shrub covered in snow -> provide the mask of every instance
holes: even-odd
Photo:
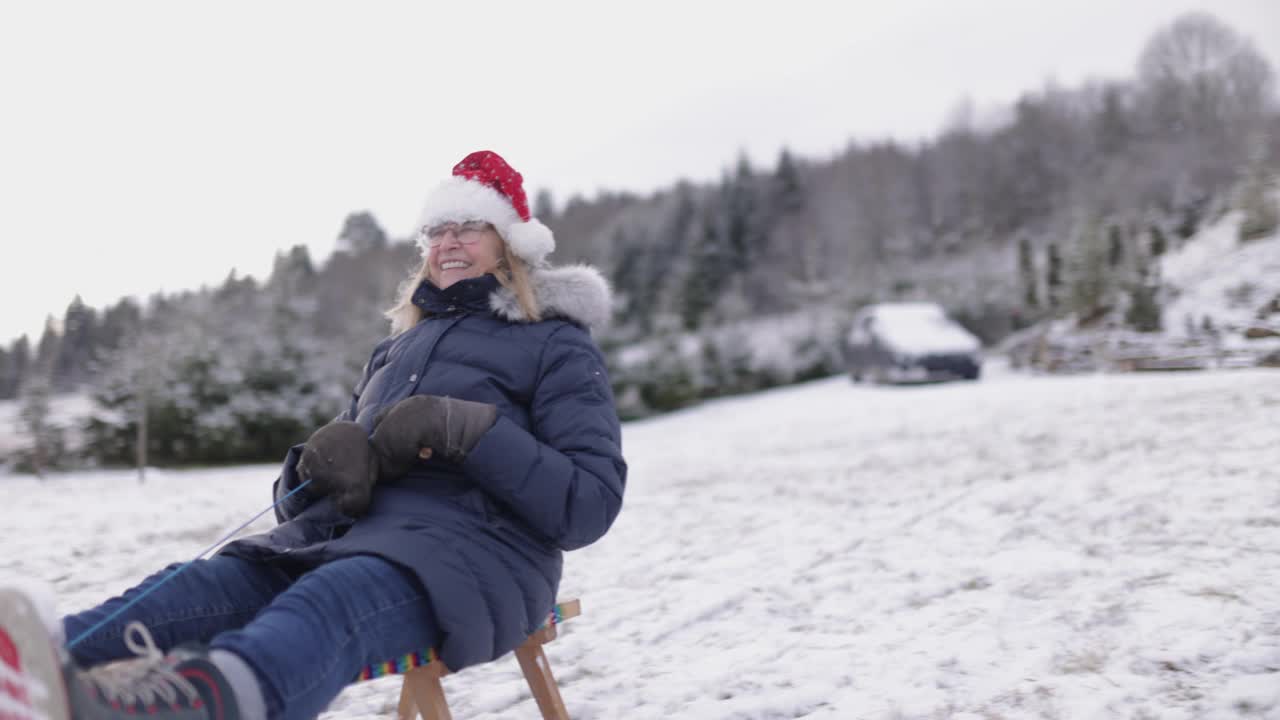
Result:
[[[843,335],[848,323],[847,312],[824,306],[814,310],[767,317],[685,333],[668,332],[650,340],[615,348],[608,352],[614,390],[623,418],[635,418],[685,407],[703,399],[745,393],[839,373],[843,370]]]

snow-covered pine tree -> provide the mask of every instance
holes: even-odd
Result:
[[[65,430],[53,420],[50,401],[51,389],[48,379],[42,376],[34,376],[28,380],[22,390],[19,422],[21,434],[26,443],[25,447],[16,454],[16,470],[24,472],[31,472],[42,478],[48,470],[67,466]]]
[[[31,361],[30,341],[25,334],[15,340],[6,354],[6,363],[4,368],[0,373],[0,400],[14,399],[18,397],[21,386],[25,382]]]
[[[76,295],[65,311],[62,323],[62,336],[52,362],[51,381],[54,389],[60,392],[70,392],[88,381],[95,358],[99,323],[96,311],[84,303],[80,296]]]
[[[1239,194],[1238,205],[1244,216],[1239,228],[1239,240],[1244,241],[1256,240],[1274,234],[1280,227],[1280,202],[1277,198],[1277,180],[1275,175],[1267,169],[1259,159],[1250,164]]]

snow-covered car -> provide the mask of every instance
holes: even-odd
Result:
[[[977,337],[950,318],[939,305],[927,302],[875,303],[862,309],[856,314],[846,339],[847,368],[853,380],[880,382],[922,382],[955,379],[977,380],[981,372],[981,342]]]

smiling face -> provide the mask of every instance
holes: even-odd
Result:
[[[426,230],[428,245],[428,277],[439,289],[444,289],[463,279],[479,277],[496,269],[502,257],[502,239],[491,224],[481,222],[469,222],[461,224],[447,223]]]

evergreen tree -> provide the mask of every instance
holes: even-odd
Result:
[[[1018,240],[1018,266],[1024,290],[1023,301],[1028,309],[1036,309],[1039,305],[1036,276],[1031,245],[1029,239],[1024,235]]]
[[[315,309],[307,314],[307,322],[319,336],[330,338],[337,354],[350,358],[357,368],[364,359],[352,357],[384,337],[388,326],[382,313],[395,302],[394,291],[421,262],[418,243],[413,237],[402,241],[386,244],[366,243],[336,252],[306,280],[313,292]]]
[[[45,326],[35,352],[33,372],[49,379],[53,369],[61,339],[54,317],[50,314],[46,319]]]
[[[1280,203],[1276,198],[1275,189],[1276,181],[1258,162],[1251,166],[1241,189],[1238,205],[1245,215],[1238,230],[1240,240],[1247,241],[1262,238],[1273,234],[1280,226]]]
[[[133,336],[140,328],[142,321],[142,309],[133,298],[125,297],[103,311],[96,343],[96,355],[107,356],[117,350],[126,339]]]
[[[273,262],[272,272],[268,280],[268,285],[280,292],[287,294],[307,291],[313,288],[316,272],[306,245],[297,244],[291,247],[287,253],[277,253]]]
[[[21,432],[28,444],[18,455],[18,469],[32,472],[43,478],[46,471],[64,465],[65,441],[63,429],[54,423],[51,416],[50,396],[51,390],[46,379],[41,377],[34,379],[23,388],[21,409],[19,415]]]
[[[553,222],[555,211],[555,207],[553,197],[551,192],[544,188],[537,191],[532,209],[534,217],[545,223]]]
[[[96,311],[86,305],[77,294],[66,310],[62,324],[63,332],[54,360],[51,375],[51,381],[54,389],[60,392],[71,391],[87,381],[95,358],[97,340],[99,331]]]
[[[1152,224],[1149,229],[1150,238],[1149,253],[1152,257],[1157,258],[1165,254],[1168,248],[1168,244],[1164,233],[1158,225]]]
[[[745,153],[739,157],[736,170],[732,178],[726,180],[724,187],[725,205],[724,241],[729,251],[730,270],[735,273],[743,273],[750,269],[764,249],[770,224],[767,214],[760,201],[755,174]]]
[[[12,399],[17,398],[23,385],[27,380],[31,359],[30,345],[28,337],[24,334],[15,341],[7,354],[8,361],[6,370],[0,378],[0,399]]]
[[[339,234],[337,247],[341,250],[346,250],[357,254],[382,250],[386,248],[388,242],[386,233],[376,220],[372,214],[366,211],[362,211],[349,214],[344,221],[343,226]]]
[[[676,185],[674,207],[662,227],[658,244],[665,254],[673,256],[685,248],[692,232],[697,223],[698,216],[693,187],[687,182],[682,182]]]
[[[1127,324],[1140,332],[1159,332],[1162,328],[1161,308],[1158,299],[1159,285],[1148,278],[1141,282],[1134,284],[1130,289],[1130,301],[1126,316]]]
[[[1120,154],[1129,146],[1132,136],[1131,122],[1122,98],[1122,91],[1117,85],[1109,85],[1103,92],[1102,108],[1097,117],[1095,133],[1099,150],[1105,156],[1115,156]]]
[[[990,184],[989,188],[997,191],[990,194],[989,211],[998,230],[1011,230],[1049,216],[1062,186],[1061,167],[1054,162],[1051,152],[1058,135],[1054,108],[1047,99],[1025,97],[1015,103],[1013,124],[1000,134],[1002,148],[1008,164],[999,177],[999,184]]]
[[[637,243],[629,242],[624,228],[619,227],[615,229],[612,241],[617,259],[611,274],[612,284],[616,300],[616,313],[620,324],[625,324],[643,311],[637,304],[637,295],[642,292],[643,279],[641,275],[645,248]]]
[[[682,293],[681,317],[686,329],[696,329],[700,325],[705,314],[715,303],[728,278],[734,255],[723,228],[718,210],[713,202],[703,209],[701,229],[693,250],[690,269],[686,276]]]
[[[12,365],[13,361],[10,351],[6,348],[0,346],[0,400],[11,399],[15,396],[11,380],[13,373]]]
[[[678,335],[665,334],[656,341],[659,348],[657,352],[653,353],[644,372],[645,381],[640,384],[639,392],[640,398],[646,408],[658,411],[669,411],[690,405],[698,400],[700,391],[695,373],[684,353]]]
[[[682,301],[683,290],[676,280],[685,274],[687,261],[690,255],[689,247],[695,236],[698,220],[698,210],[695,203],[693,187],[687,181],[676,185],[669,211],[657,224],[656,239],[646,234],[638,238],[635,264],[638,274],[631,283],[634,301],[629,319],[636,323],[638,330],[645,335],[653,331],[660,317],[678,305],[669,295],[676,295],[675,301]]]
[[[1061,255],[1055,243],[1049,243],[1046,249],[1046,292],[1050,307],[1056,309],[1060,304],[1062,299],[1061,294],[1063,283],[1063,264]]]
[[[789,151],[784,147],[780,153],[777,165],[771,179],[769,187],[769,204],[775,222],[798,215],[806,208],[805,190],[794,161]]]
[[[1110,286],[1110,276],[1107,265],[1107,247],[1102,234],[1100,224],[1095,218],[1083,222],[1077,232],[1073,246],[1070,267],[1071,308],[1084,318],[1093,316],[1106,305]]]
[[[1116,270],[1124,263],[1125,252],[1123,234],[1121,229],[1118,225],[1112,224],[1108,229],[1108,259],[1107,264],[1112,271]]]

